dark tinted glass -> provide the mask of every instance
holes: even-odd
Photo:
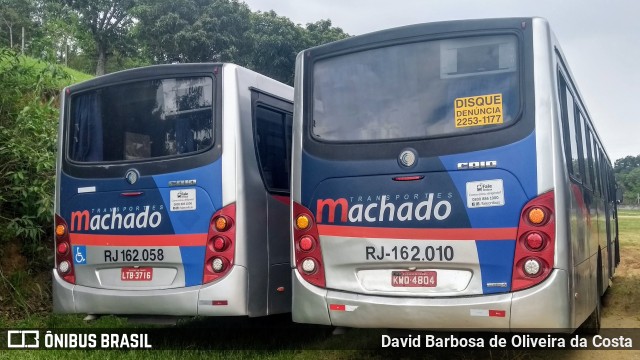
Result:
[[[313,66],[313,114],[312,133],[318,139],[328,141],[367,141],[432,137],[463,134],[504,127],[516,120],[520,107],[517,37],[509,35],[449,39],[396,45],[326,58],[315,62]]]
[[[190,77],[142,81],[106,87],[72,96],[70,106],[70,124],[68,140],[68,155],[71,160],[81,162],[107,162],[145,159],[192,153],[209,148],[213,142],[213,80],[208,77]]]
[[[260,168],[266,188],[270,191],[285,192],[289,193],[290,171],[291,128],[292,124],[290,115],[281,111],[261,106],[255,108],[255,139],[256,147],[259,159]]]
[[[574,99],[568,88],[565,88],[566,96],[566,102],[563,108],[563,119],[566,123],[567,132],[570,154],[570,162],[569,167],[570,173],[580,180],[581,178],[580,165],[580,161],[578,149],[578,134],[576,126],[575,109]]]

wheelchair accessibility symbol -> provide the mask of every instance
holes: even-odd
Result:
[[[74,264],[80,264],[78,265],[86,264],[86,246],[73,246],[73,252]]]

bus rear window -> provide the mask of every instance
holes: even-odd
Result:
[[[103,162],[130,161],[193,153],[209,148],[213,143],[213,80],[209,77],[176,78],[149,80],[108,86],[71,96],[69,111],[70,118],[68,132],[68,156],[70,160],[78,162]]]
[[[342,142],[412,139],[459,135],[500,128],[516,121],[520,108],[520,99],[517,40],[514,35],[499,35],[458,38],[394,45],[317,60],[313,65],[312,133],[318,140]]]

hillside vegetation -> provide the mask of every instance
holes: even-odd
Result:
[[[53,218],[53,201],[55,174],[56,136],[59,112],[58,108],[58,96],[63,87],[72,83],[91,78],[91,76],[59,66],[21,56],[10,50],[0,48],[0,124],[0,219],[0,295],[0,305],[9,303],[20,306],[25,311],[38,310],[23,299],[31,295],[29,291],[19,291],[24,284],[49,264]]]

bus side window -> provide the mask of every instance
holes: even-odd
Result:
[[[574,99],[568,88],[566,81],[560,73],[560,91],[563,129],[563,134],[567,159],[567,163],[569,174],[577,180],[581,182],[580,161],[578,146],[576,123],[575,118],[575,106]]]
[[[597,195],[601,195],[601,174],[598,155],[596,142],[595,137],[592,136],[591,139],[592,140],[591,145],[591,159],[593,163],[594,169],[594,175],[595,179],[594,184],[594,191]]]
[[[284,111],[270,107],[259,105],[255,108],[255,123],[254,125],[255,133],[254,137],[259,166],[265,186],[269,192],[289,193],[290,172],[291,132],[292,116]]]
[[[586,120],[582,112],[576,109],[576,113],[577,115],[576,119],[579,123],[581,137],[582,151],[582,157],[581,161],[583,165],[582,170],[584,182],[585,186],[592,189],[593,180],[592,175],[592,167],[589,159],[588,150],[588,144],[590,140],[589,135],[589,130],[587,127]]]

